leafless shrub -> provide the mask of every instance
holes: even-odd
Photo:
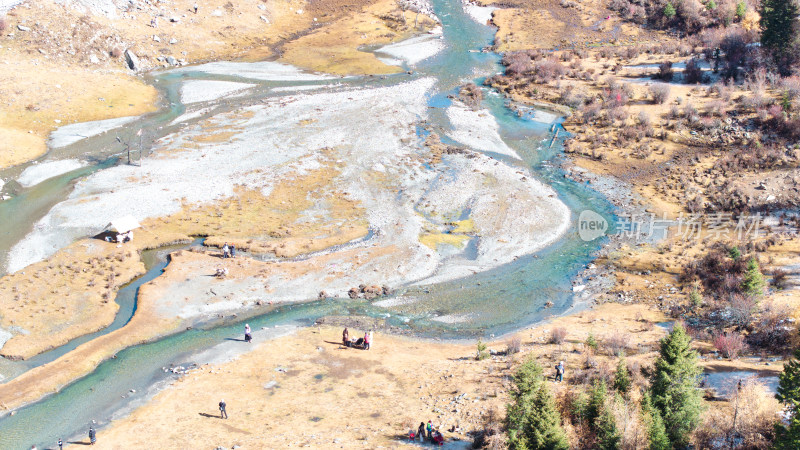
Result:
[[[483,98],[483,92],[478,86],[473,83],[468,83],[459,90],[459,99],[467,105],[473,108],[478,108]]]
[[[649,87],[649,92],[655,104],[662,104],[666,102],[669,96],[671,90],[668,84],[655,83]]]
[[[533,66],[533,71],[536,81],[542,83],[550,82],[562,76],[566,73],[566,68],[555,59],[547,59],[545,60],[535,62]]]
[[[625,352],[630,346],[631,335],[617,331],[616,331],[605,337],[603,342],[603,346],[610,355],[624,356]]]
[[[668,82],[672,81],[674,76],[673,65],[671,61],[667,61],[659,64],[659,70],[655,77],[657,79]]]
[[[784,269],[778,268],[772,271],[772,278],[770,282],[775,288],[780,289],[785,289],[788,273]]]
[[[506,353],[509,355],[519,353],[521,350],[521,339],[517,336],[513,336],[508,343]]]
[[[683,79],[684,83],[689,84],[695,84],[702,83],[705,78],[701,67],[699,59],[693,58],[687,62],[683,73],[684,77]]]
[[[732,294],[729,298],[729,303],[728,310],[730,318],[730,322],[735,325],[742,327],[749,325],[752,322],[754,313],[755,313],[758,301],[754,296],[743,294]]]
[[[758,319],[752,325],[752,330],[748,335],[746,340],[750,347],[754,349],[762,349],[773,353],[782,354],[786,354],[796,347],[797,333],[797,327],[792,318],[792,310],[786,305],[781,305],[777,306],[772,303],[768,303],[763,309]]]
[[[722,356],[729,359],[737,359],[744,351],[746,346],[742,335],[735,332],[714,332],[712,335],[712,343]]]
[[[774,425],[778,419],[778,413],[781,409],[780,404],[764,385],[753,377],[743,381],[740,388],[735,390],[729,404],[733,411],[722,408],[710,408],[703,416],[703,421],[694,434],[694,442],[697,448],[728,448],[732,442],[736,442],[736,448],[759,449],[765,449],[770,448],[774,434]],[[736,417],[735,423],[731,418]]]
[[[551,330],[550,338],[549,342],[553,344],[562,344],[566,340],[567,332],[566,328],[562,327],[556,327]]]
[[[482,417],[482,424],[474,440],[472,448],[492,450],[501,450],[507,448],[505,433],[503,433],[503,418],[495,408],[490,408]]]

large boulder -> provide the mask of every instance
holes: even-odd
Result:
[[[129,68],[134,71],[139,71],[140,67],[140,63],[138,57],[129,49],[125,49],[125,56],[126,62]]]

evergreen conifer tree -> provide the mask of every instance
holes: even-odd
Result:
[[[749,295],[756,296],[760,296],[764,294],[766,283],[755,258],[751,258],[748,263],[744,278],[741,285],[742,291]]]
[[[644,417],[644,421],[647,427],[647,432],[649,444],[648,446],[649,450],[671,450],[671,445],[665,429],[664,423],[659,411],[653,407],[649,393],[645,392],[642,399],[642,413]]]
[[[676,324],[671,333],[660,341],[660,354],[655,363],[655,369],[651,385],[651,397],[654,408],[658,410],[663,420],[666,431],[672,445],[677,448],[685,447],[688,443],[690,433],[697,426],[702,409],[702,402],[701,395],[697,387],[702,370],[697,363],[697,353],[690,348],[690,339],[685,330],[680,324]]]
[[[507,408],[507,425],[509,437],[509,448],[518,450],[529,449],[567,450],[569,447],[565,432],[561,425],[561,419],[554,400],[545,383],[541,367],[533,360],[528,360],[517,371],[514,378],[514,387],[510,393],[511,401]]]
[[[618,392],[622,394],[627,394],[630,390],[632,383],[631,378],[624,360],[624,358],[620,358],[618,362],[617,369],[615,373],[614,382],[614,389]]]
[[[761,38],[761,43],[773,56],[782,74],[788,74],[791,69],[791,65],[796,57],[795,53],[797,49],[798,27],[797,23],[798,7],[793,0],[761,0],[760,23],[762,31]]]
[[[779,385],[777,391],[776,398],[787,406],[789,414],[789,421],[788,426],[781,423],[776,424],[776,436],[774,444],[774,449],[796,449],[800,448],[800,349],[795,351],[795,358],[786,364],[779,378]]]

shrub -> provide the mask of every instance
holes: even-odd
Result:
[[[555,344],[561,344],[565,341],[567,334],[566,328],[562,327],[556,327],[551,330],[550,339],[550,343]]]
[[[665,84],[654,84],[649,87],[649,92],[655,104],[662,104],[666,102],[669,96],[671,90],[669,85]]]
[[[672,81],[674,75],[673,66],[672,62],[667,61],[659,64],[659,70],[655,77],[656,78],[667,82]]]
[[[508,343],[506,353],[509,355],[514,354],[520,352],[521,348],[521,339],[517,336],[515,336],[511,338],[511,339]]]
[[[489,355],[486,344],[482,342],[483,341],[479,338],[477,343],[476,360],[481,360],[486,359]]]
[[[778,413],[780,407],[777,401],[765,386],[757,380],[750,378],[742,383],[740,388],[735,391],[729,403],[734,409],[733,413],[716,408],[709,411],[704,417],[703,423],[699,426],[695,433],[695,443],[698,448],[729,448],[730,443],[736,443],[734,448],[751,449],[764,449],[771,448],[772,439],[775,433],[774,425],[778,420]],[[736,424],[730,419],[733,414],[736,418]]]
[[[747,344],[752,348],[762,349],[777,354],[785,354],[791,350],[793,342],[797,335],[796,326],[789,321],[792,314],[791,309],[785,305],[777,307],[772,304],[768,304],[763,310],[756,322],[752,324],[753,330],[747,335],[746,340]]]
[[[737,3],[736,8],[736,13],[735,11],[736,16],[739,20],[743,20],[745,17],[747,10],[747,5],[745,1],[741,0]]]
[[[490,408],[487,413],[482,415],[482,425],[475,438],[473,444],[473,448],[480,448],[490,450],[501,450],[507,448],[506,436],[503,432],[503,420],[495,408]]]
[[[0,17],[0,33],[6,31],[8,28],[8,24],[7,20],[3,17]]]
[[[509,52],[504,55],[502,59],[502,64],[506,66],[506,74],[512,76],[525,74],[533,70],[533,65],[530,56],[525,52]]]
[[[566,68],[555,59],[548,59],[546,60],[534,62],[533,71],[536,81],[542,83],[548,82],[561,77],[566,73]]]
[[[592,333],[589,333],[589,334],[586,340],[585,339],[585,344],[588,348],[594,350],[592,351],[596,351],[598,348],[598,343]]]
[[[697,58],[693,58],[687,62],[684,71],[684,82],[687,84],[695,84],[702,83],[704,78],[703,72],[700,66],[700,62]]]
[[[742,327],[748,326],[752,322],[754,313],[755,313],[758,301],[755,297],[749,295],[739,294],[732,294],[729,300],[728,313],[732,324]]]
[[[780,268],[772,270],[772,275],[771,284],[777,289],[784,289],[786,285],[787,278],[788,272]]]
[[[630,335],[617,331],[615,331],[604,340],[604,346],[609,354],[619,356],[624,356],[625,352],[628,348],[630,343]]]
[[[741,334],[733,332],[729,333],[725,332],[715,332],[712,333],[712,343],[714,346],[724,358],[732,359],[736,359],[744,352],[745,348],[744,338]]]

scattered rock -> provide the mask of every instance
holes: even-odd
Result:
[[[166,60],[168,64],[172,65],[174,66],[178,64],[178,63],[177,59],[172,56],[167,56]]]
[[[175,38],[171,38],[173,39],[170,39],[169,44],[177,44],[178,42],[179,41]]]
[[[324,291],[320,291],[318,294],[318,298],[320,299],[324,299],[328,297],[327,293]]]
[[[129,49],[125,49],[125,56],[126,62],[128,66],[131,70],[137,71],[140,69],[140,65],[138,57]]]
[[[20,31],[27,32],[31,30],[29,27],[21,25],[17,25],[17,29]]]
[[[155,35],[154,34],[152,38],[153,40],[153,41],[157,42],[161,42],[161,40],[159,36]]]
[[[100,62],[99,58],[96,55],[92,54],[91,54],[89,58],[89,61],[93,64],[99,64]]]

